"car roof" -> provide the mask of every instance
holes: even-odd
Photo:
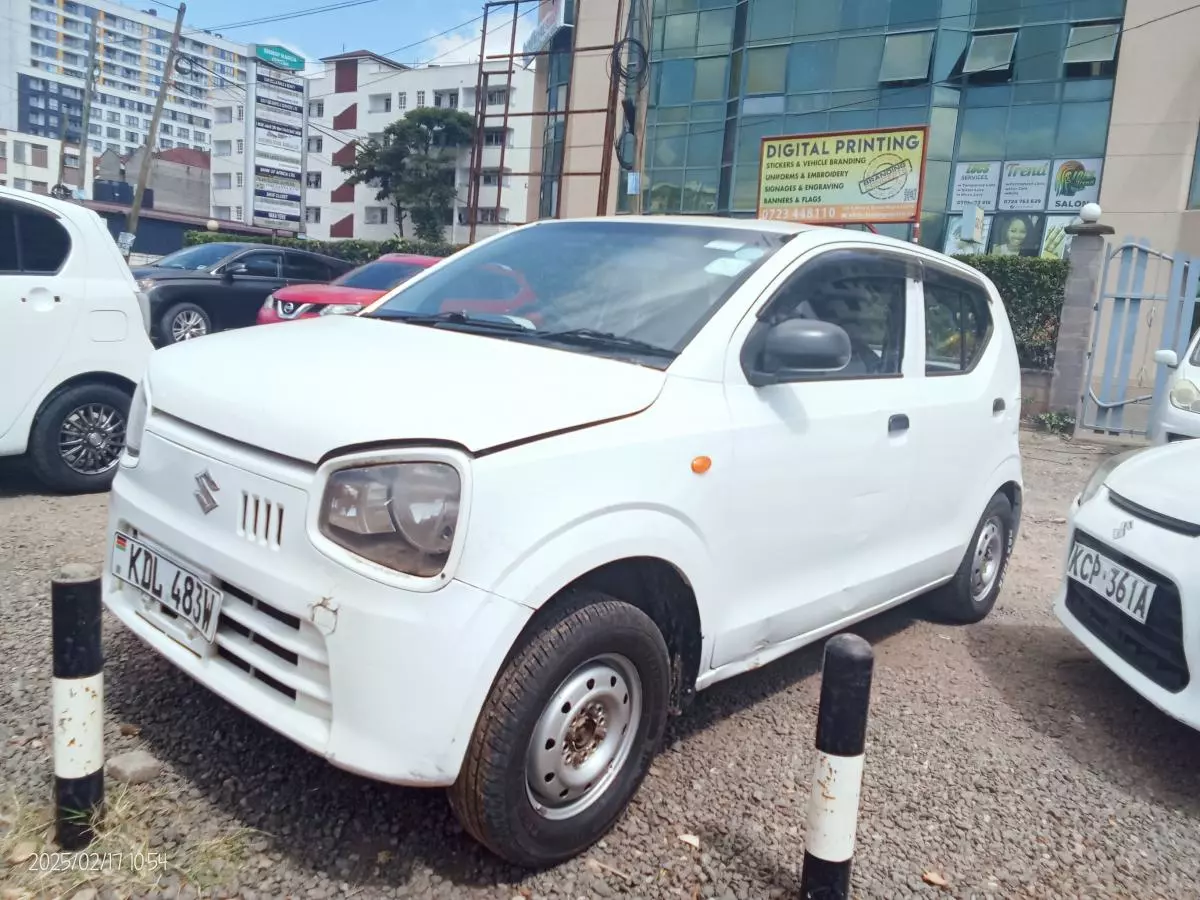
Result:
[[[785,234],[793,234],[816,230],[820,227],[796,222],[750,218],[731,218],[716,216],[694,215],[619,215],[602,217],[586,217],[566,219],[543,219],[531,224],[541,227],[568,224],[574,222],[591,222],[602,221],[606,223],[634,224],[679,225],[745,230]]]
[[[75,221],[85,220],[94,215],[93,211],[76,202],[67,200],[60,200],[47,195],[0,185],[0,199],[5,199],[36,206],[70,220]]]
[[[380,261],[403,262],[426,264],[432,265],[440,261],[443,257],[438,257],[426,255],[399,253],[388,253],[382,255],[375,260],[372,260],[367,263]]]

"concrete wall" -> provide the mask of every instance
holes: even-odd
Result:
[[[156,158],[152,160],[147,186],[153,193],[155,209],[170,212],[207,217],[210,213],[210,170],[200,167],[190,166],[173,161]],[[122,178],[120,156],[110,151],[102,154],[98,161],[96,177],[102,180],[119,181],[124,180],[136,184],[144,151],[140,149],[124,163],[124,178]]]
[[[1148,238],[1153,247],[1170,253],[1177,249],[1200,254],[1200,211],[1185,210],[1200,126],[1200,12],[1192,0],[1128,0],[1119,58],[1100,203],[1104,211],[1104,221],[1115,229],[1118,240],[1126,235]],[[1170,13],[1179,13],[1159,22],[1145,23]]]

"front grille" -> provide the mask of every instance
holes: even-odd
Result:
[[[280,549],[284,515],[284,507],[264,497],[243,491],[241,497],[241,512],[237,530],[238,536],[275,550]]]
[[[1146,624],[1139,623],[1096,592],[1072,579],[1067,580],[1066,608],[1086,628],[1122,659],[1156,684],[1170,692],[1179,692],[1188,685],[1190,677],[1182,641],[1182,619],[1180,594],[1173,582],[1083,532],[1075,531],[1075,541],[1100,552],[1156,585]]]
[[[322,635],[311,623],[282,611],[225,582],[222,587],[225,593],[216,635],[218,656],[257,682],[267,687],[302,711],[327,722],[331,719],[328,656]]]

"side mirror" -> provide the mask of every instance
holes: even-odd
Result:
[[[1178,367],[1179,363],[1178,355],[1175,351],[1168,349],[1160,349],[1154,353],[1154,360],[1156,363],[1173,369]]]
[[[227,277],[231,277],[235,275],[243,275],[248,272],[248,268],[246,264],[241,262],[235,262],[224,268],[222,274]]]
[[[816,374],[838,372],[848,365],[852,354],[851,341],[846,331],[836,324],[813,319],[786,319],[771,327],[762,342],[761,369],[747,374],[752,385],[761,386],[776,383],[790,374]]]

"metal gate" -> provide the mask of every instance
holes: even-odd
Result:
[[[1148,241],[1128,238],[1108,252],[1103,267],[1100,296],[1096,305],[1080,427],[1114,435],[1147,435],[1153,420],[1152,413],[1157,404],[1164,401],[1169,370],[1153,361],[1155,350],[1172,349],[1182,357],[1196,326],[1197,295],[1200,284],[1200,257],[1163,253],[1150,248]]]

